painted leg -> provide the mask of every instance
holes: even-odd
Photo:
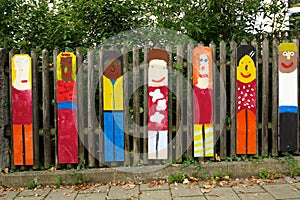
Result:
[[[194,124],[194,157],[201,157],[205,156],[203,154],[203,137],[202,128],[202,124]]]
[[[59,163],[64,164],[72,163],[74,164],[78,163],[78,138],[76,126],[76,113],[74,110],[66,109],[59,109],[58,112],[58,155]]]
[[[24,164],[23,157],[23,138],[22,129],[22,125],[13,125],[13,149],[14,161],[14,165],[22,165]]]
[[[113,135],[114,131],[113,120],[113,116],[112,112],[104,112],[104,161],[106,162],[110,162],[114,161],[114,139]]]
[[[157,148],[158,152],[158,156],[157,159],[168,159],[168,132],[167,130],[165,131],[159,131],[158,134],[158,144]]]
[[[115,152],[114,150],[114,155],[115,161],[124,161],[124,116],[123,112],[115,112],[113,113],[114,119],[114,142],[115,142],[114,146]]]
[[[248,111],[248,140],[247,138],[248,145],[247,143],[248,154],[256,154],[256,114],[249,110]]]
[[[245,111],[247,110],[241,110],[241,111],[237,113],[237,123],[236,140],[236,153],[239,154],[246,154],[246,113]]]
[[[24,125],[24,133],[25,155],[25,165],[32,165],[34,164],[33,151],[33,138],[32,125]]]
[[[296,151],[297,149],[297,128],[298,124],[297,119],[297,113],[293,113],[289,112],[291,113],[280,113],[279,116],[279,151],[285,152],[292,151]]]
[[[156,144],[157,146],[156,140],[157,142],[157,131],[148,131],[148,159],[156,159],[156,152],[157,148]]]
[[[205,138],[205,156],[208,157],[213,157],[214,155],[214,141],[213,128],[213,124],[205,124],[204,126],[205,130],[204,128]]]

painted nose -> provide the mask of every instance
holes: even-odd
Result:
[[[115,72],[115,65],[113,65],[111,69],[111,72]]]
[[[248,65],[246,65],[245,68],[246,71],[248,71]]]
[[[291,53],[289,52],[287,52],[287,60],[290,60],[291,58]]]

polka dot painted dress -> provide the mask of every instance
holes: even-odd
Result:
[[[243,83],[239,81],[237,81],[237,113],[245,109],[250,110],[254,113],[256,113],[256,80],[253,81],[249,83]]]

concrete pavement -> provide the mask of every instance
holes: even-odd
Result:
[[[157,184],[141,183],[136,184],[130,183],[120,185],[112,184],[102,185],[104,184],[96,184],[86,187],[78,188],[74,186],[57,188],[46,187],[38,189],[28,190],[30,189],[0,189],[0,200],[4,199],[25,200],[36,200],[40,199],[47,200],[65,200],[81,200],[86,199],[91,200],[114,199],[123,200],[130,199],[150,200],[154,199],[171,200],[181,200],[185,199],[194,200],[236,200],[254,200],[261,199],[265,200],[282,199],[300,199],[300,177],[293,179],[286,177],[286,178],[273,181],[256,179],[236,179],[232,181],[225,181],[214,183],[210,181],[188,182],[187,184],[177,183],[170,184],[162,181]]]

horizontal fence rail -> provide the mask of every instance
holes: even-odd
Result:
[[[145,47],[139,50],[136,46],[132,49],[122,48],[123,62],[124,139],[124,162],[105,162],[104,134],[103,129],[104,125],[103,94],[103,66],[102,62],[104,49],[96,49],[90,48],[85,55],[82,49],[78,48],[72,52],[76,55],[77,77],[76,81],[77,105],[78,157],[78,167],[129,166],[162,164],[166,161],[148,159],[147,125],[148,121],[148,92],[147,88],[148,70],[148,53],[153,48]],[[57,102],[56,73],[58,49],[51,52],[43,50],[39,56],[33,49],[31,52],[18,52],[30,54],[32,61],[32,75],[34,163],[33,169],[49,168],[53,166],[59,168],[74,166],[58,164],[58,138],[57,134],[58,126],[57,117],[58,113]],[[183,45],[160,47],[167,51],[169,56],[168,67],[169,78],[168,83],[168,112],[168,162],[182,162],[186,157],[193,157],[193,98],[192,79],[193,75],[192,52],[197,45],[190,43]],[[234,41],[227,43],[223,41],[218,44],[211,43],[214,74],[213,80],[214,100],[214,136],[215,140],[214,147],[215,157],[205,159],[216,160],[236,157],[236,126],[237,122],[236,113],[236,78],[237,46],[248,43],[244,41],[238,43]],[[256,50],[257,84],[257,150],[255,156],[282,155],[278,151],[278,51],[279,40],[275,39],[271,41],[264,39],[261,44],[254,40],[249,42]],[[11,59],[17,53],[0,48],[0,84],[1,88],[0,107],[0,168],[7,167],[16,168],[13,163],[12,144],[11,122],[10,91],[12,78],[9,72],[12,66]],[[299,47],[299,40],[294,38],[293,42]]]

